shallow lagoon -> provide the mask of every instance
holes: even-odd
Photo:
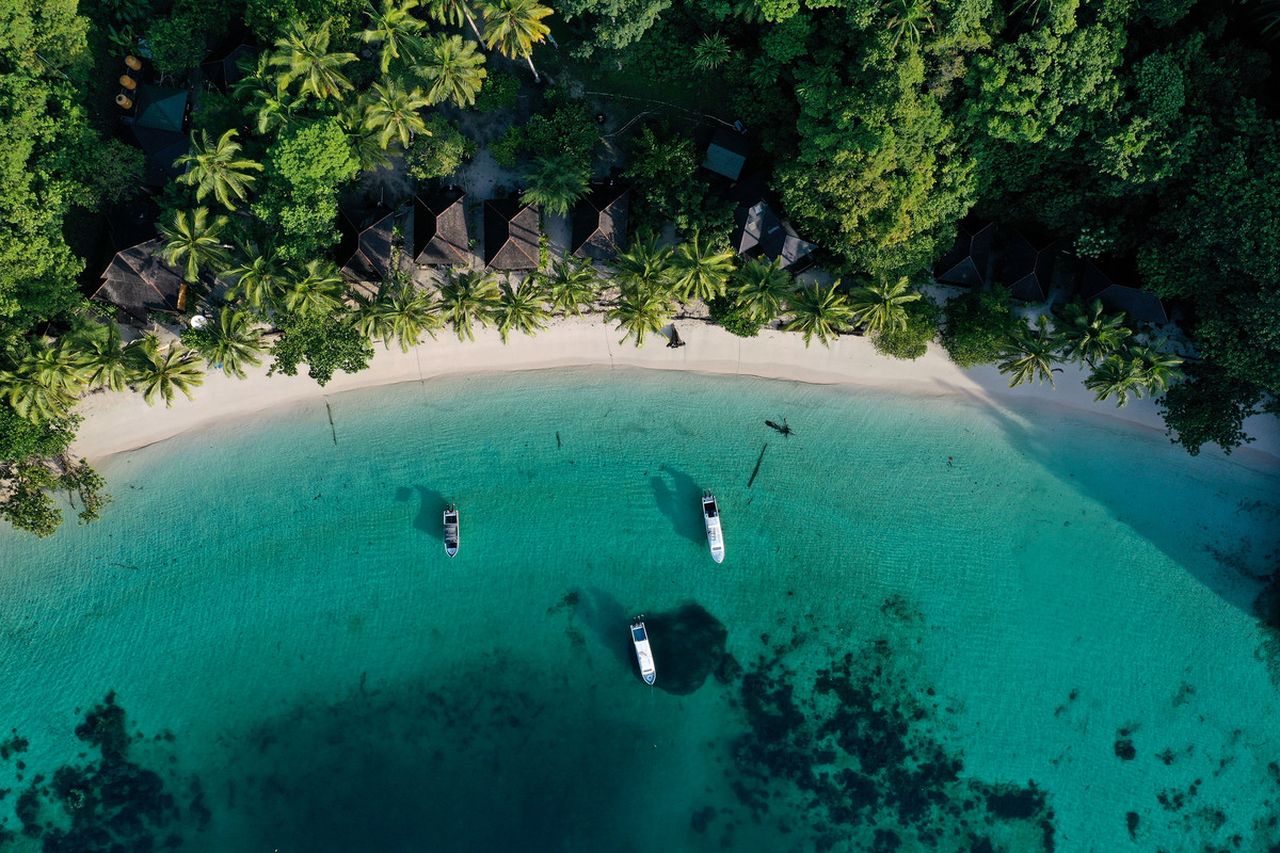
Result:
[[[103,466],[116,498],[97,525],[67,528],[48,542],[0,534],[0,724],[12,748],[0,750],[0,809],[15,849],[38,849],[59,827],[209,850],[636,850],[985,849],[1263,849],[1280,841],[1280,674],[1276,646],[1250,614],[1258,574],[1273,568],[1280,525],[1280,469],[1252,458],[1188,457],[1160,435],[1044,406],[1013,415],[976,400],[902,397],[758,380],[590,370],[432,381],[341,395],[116,456]],[[661,690],[639,682],[628,655],[626,619],[639,611],[650,615]],[[729,557],[718,567],[706,555],[696,498],[711,487],[722,505]],[[463,507],[462,553],[449,561],[439,542],[439,511],[447,499]],[[786,439],[762,423],[786,417],[796,434]]]

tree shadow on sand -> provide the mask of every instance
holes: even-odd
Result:
[[[663,465],[658,469],[666,476],[650,476],[650,484],[657,507],[669,520],[677,534],[696,543],[702,542],[706,534],[701,519],[700,502],[702,491],[692,477],[680,470]]]
[[[412,500],[416,495],[419,502],[419,508],[413,522],[414,528],[429,535],[435,539],[443,541],[442,513],[447,505],[445,497],[437,491],[420,485],[409,487],[401,487],[396,490],[396,501],[405,502]]]

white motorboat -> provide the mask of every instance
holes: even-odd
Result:
[[[637,621],[630,626],[631,634],[636,656],[642,677],[647,684],[654,685],[656,678],[656,670],[644,621]]]
[[[457,554],[459,546],[459,513],[455,505],[451,504],[443,511],[443,528],[444,548],[447,555],[451,558]]]
[[[719,509],[714,496],[709,492],[705,492],[702,498],[702,508],[708,543],[713,560],[717,563],[721,563],[725,555],[725,549]]]

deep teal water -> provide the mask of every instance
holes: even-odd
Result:
[[[115,838],[127,850],[170,841],[195,850],[1043,850],[1265,850],[1280,842],[1280,652],[1249,610],[1280,544],[1280,470],[1253,460],[1187,456],[1161,436],[1048,407],[1009,414],[976,401],[899,397],[766,381],[620,371],[572,371],[438,381],[353,393],[172,440],[106,462],[115,499],[97,525],[68,527],[46,543],[0,533],[0,812],[13,849],[80,849]],[[628,659],[627,617],[649,614],[661,690],[644,686]],[[715,489],[723,510],[728,556],[719,567],[706,554],[696,503],[703,488]],[[463,552],[453,561],[442,555],[438,510],[449,499],[463,508]],[[785,416],[797,434],[787,440],[762,424]]]

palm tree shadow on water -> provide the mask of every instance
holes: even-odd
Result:
[[[414,528],[429,535],[435,539],[443,541],[443,528],[442,519],[443,511],[448,503],[441,493],[425,486],[418,485],[399,487],[396,491],[396,501],[407,502],[417,497],[419,507],[413,522]]]
[[[1185,569],[1201,584],[1227,602],[1247,613],[1254,613],[1256,599],[1263,586],[1259,576],[1241,566],[1227,564],[1241,561],[1224,552],[1212,566],[1202,560],[1188,560],[1184,536],[1185,520],[1180,493],[1174,489],[1134,489],[1140,485],[1115,477],[1112,470],[1055,447],[1050,433],[1035,426],[1036,409],[1027,410],[1027,424],[1011,416],[1000,405],[966,388],[952,385],[948,389],[976,403],[997,423],[1013,447],[1040,465],[1060,482],[1105,506],[1115,520],[1127,526]],[[1265,527],[1260,521],[1257,535],[1245,550],[1256,558],[1270,551],[1277,539],[1264,533]],[[1260,520],[1267,512],[1280,513],[1280,505],[1273,502],[1268,506],[1248,507]],[[1116,421],[1114,430],[1139,429],[1132,425]],[[1084,421],[1098,415],[1086,411],[1080,417]],[[1049,402],[1041,412],[1056,415]],[[1143,453],[1142,445],[1135,443],[1132,452]],[[1235,543],[1223,543],[1223,552],[1229,551]]]
[[[702,491],[692,477],[676,468],[663,465],[658,468],[665,476],[650,476],[650,484],[657,507],[669,520],[677,534],[695,543],[704,542],[705,530],[701,519],[700,500]]]

